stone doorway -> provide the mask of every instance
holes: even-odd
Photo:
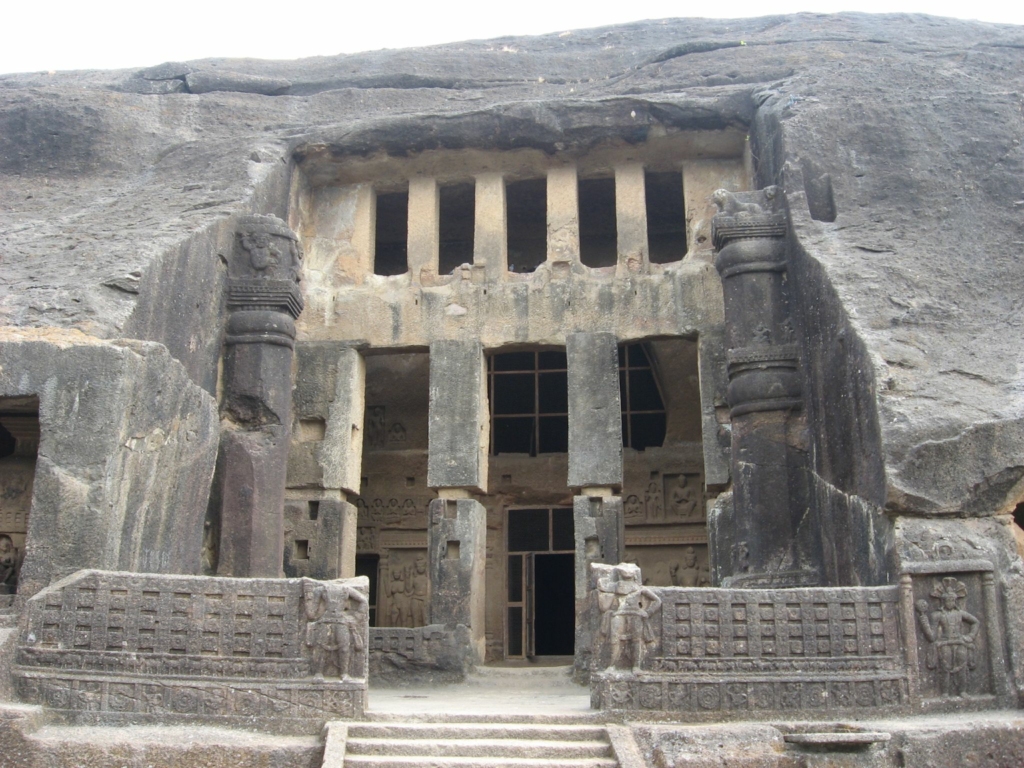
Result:
[[[505,653],[506,659],[530,659],[538,657],[572,656],[574,652],[575,615],[574,588],[575,550],[572,508],[560,507],[509,508],[506,523],[508,560],[507,571],[507,615]]]

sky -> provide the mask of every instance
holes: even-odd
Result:
[[[401,48],[503,36],[541,34],[649,19],[699,16],[725,18],[783,14],[804,11],[830,13],[843,11],[928,13],[934,15],[1024,25],[1024,3],[1019,0],[966,3],[962,0],[775,0],[770,4],[748,0],[695,4],[665,0],[619,1],[599,0],[474,0],[348,0],[292,2],[253,0],[244,3],[215,0],[176,0],[166,3],[138,0],[10,0],[0,15],[3,31],[0,37],[0,73],[85,69],[139,68],[160,63],[211,57],[245,57],[287,59],[389,48]]]

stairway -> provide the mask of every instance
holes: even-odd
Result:
[[[342,758],[340,744],[328,745],[324,768],[469,768],[619,768],[604,726],[571,724],[379,722],[348,724]]]

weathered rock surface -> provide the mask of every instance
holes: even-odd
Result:
[[[466,147],[557,149],[591,145],[613,137],[639,142],[656,130],[750,126],[758,183],[779,183],[788,195],[806,293],[818,303],[804,342],[824,367],[841,348],[853,350],[844,368],[831,366],[816,377],[815,414],[850,413],[851,434],[815,446],[817,467],[834,487],[905,513],[985,515],[1009,511],[1020,501],[1024,466],[1024,391],[1020,347],[1024,285],[1024,92],[1024,28],[901,15],[803,15],[739,21],[675,20],[543,36],[283,62],[207,60],[134,71],[7,75],[0,78],[0,243],[4,260],[0,323],[21,326],[63,326],[104,338],[132,336],[164,343],[197,383],[212,392],[223,311],[220,306],[226,216],[251,212],[281,214],[292,153],[358,154]],[[228,90],[193,87],[201,74]],[[159,93],[137,93],[143,81]]]
[[[52,581],[84,567],[143,572],[194,573],[198,571],[208,490],[216,456],[220,428],[214,399],[189,379],[185,369],[159,344],[129,340],[102,341],[73,330],[5,329],[0,332],[0,396],[38,396],[42,433],[37,460],[30,532],[32,541],[20,572],[19,597],[28,598]]]

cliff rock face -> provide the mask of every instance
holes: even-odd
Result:
[[[668,129],[749,128],[757,185],[779,184],[787,195],[797,245],[790,264],[801,303],[802,344],[811,372],[810,423],[840,424],[814,446],[817,469],[835,489],[910,514],[982,516],[1011,512],[1024,494],[1024,379],[1021,348],[1024,284],[1024,91],[1024,29],[916,16],[779,16],[739,21],[673,20],[559,34],[285,62],[208,60],[136,70],[0,76],[1,324],[26,328],[61,327],[102,339],[133,338],[162,343],[199,387],[213,392],[224,317],[222,299],[230,215],[257,212],[286,216],[290,168],[311,152],[339,156],[445,148],[537,148],[550,151],[593,145],[616,137],[635,142]]]

